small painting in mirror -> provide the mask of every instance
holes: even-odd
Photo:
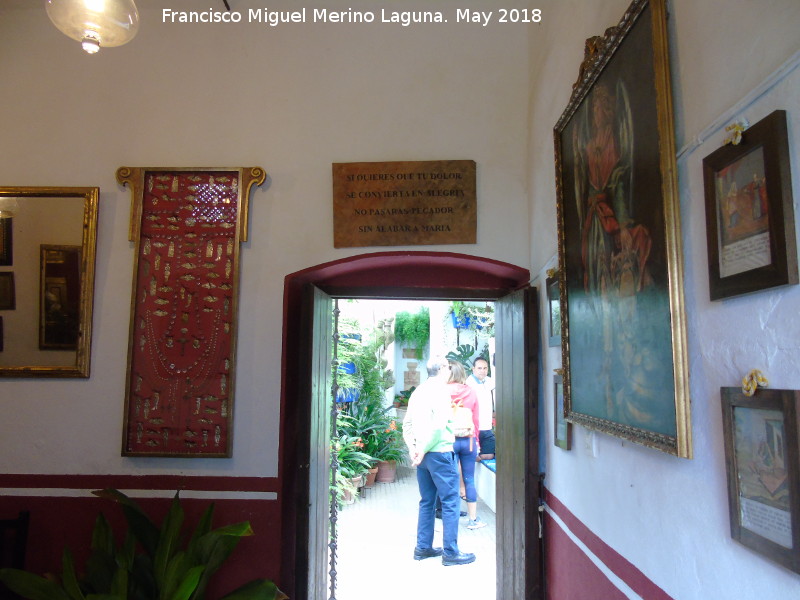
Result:
[[[2,218],[0,221],[0,266],[10,266],[13,264],[12,253],[13,248],[12,243],[12,218]]]
[[[14,272],[0,272],[0,310],[13,310],[16,308],[15,297],[15,293]]]
[[[39,345],[40,349],[76,349],[79,331],[80,295],[80,260],[81,246],[41,245],[40,310],[40,334]]]

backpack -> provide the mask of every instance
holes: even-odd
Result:
[[[463,406],[463,400],[453,402],[453,413],[452,426],[455,437],[470,437],[474,436],[474,427],[472,410]]]

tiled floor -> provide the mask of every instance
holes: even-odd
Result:
[[[479,499],[478,514],[489,525],[477,530],[466,529],[467,518],[462,518],[459,533],[459,546],[462,552],[474,552],[477,558],[473,564],[444,567],[438,557],[414,562],[413,549],[415,544],[417,511],[419,498],[415,471],[407,467],[399,467],[397,481],[391,484],[377,483],[352,505],[345,506],[339,513],[338,528],[337,600],[394,600],[407,599],[422,600],[448,598],[474,598],[482,600],[496,599],[495,516]],[[441,521],[437,519],[434,546],[441,546]]]

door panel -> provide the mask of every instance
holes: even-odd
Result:
[[[538,478],[538,315],[535,290],[528,288],[511,293],[496,302],[496,355],[497,515],[497,600],[533,599],[541,597],[538,509],[539,502]]]
[[[329,498],[330,460],[331,390],[332,375],[331,356],[333,327],[332,323],[333,299],[318,288],[311,286],[308,291],[312,308],[313,337],[310,360],[311,398],[309,431],[310,435],[309,461],[308,465],[310,494],[308,501],[308,552],[309,556],[308,583],[308,598],[327,598],[328,539],[330,528]]]

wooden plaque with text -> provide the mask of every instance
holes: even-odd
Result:
[[[477,220],[476,193],[476,162],[469,160],[447,160],[439,161],[333,163],[334,247],[457,244],[476,243]]]

